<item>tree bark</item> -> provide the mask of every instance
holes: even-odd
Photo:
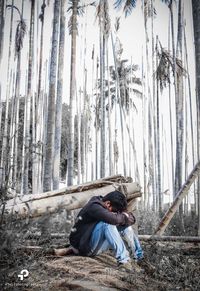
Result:
[[[54,153],[53,174],[53,189],[59,189],[59,184],[60,160],[61,138],[61,131],[62,123],[61,125],[62,117],[62,102],[63,80],[64,58],[65,35],[65,16],[64,14],[65,4],[64,0],[61,0],[60,22],[60,30],[59,49],[59,53],[58,70],[58,74],[57,95],[56,109],[55,130],[55,134]]]
[[[200,108],[200,1],[198,0],[192,0],[193,19],[194,29],[195,52],[196,64],[196,93],[197,113],[197,150],[198,160],[200,157]],[[200,237],[200,177],[198,180],[197,190],[198,196],[198,218],[199,216],[198,223],[198,234]]]
[[[76,82],[76,47],[77,25],[78,4],[79,0],[75,0],[71,3],[73,3],[72,10],[72,18],[71,23],[72,21],[71,34],[71,57],[70,88],[70,99],[69,110],[70,114],[69,119],[69,144],[67,160],[67,185],[73,185],[74,162],[74,107],[75,94]]]
[[[4,216],[12,214],[16,216],[16,218],[36,217],[40,216],[44,214],[48,214],[56,212],[62,209],[72,210],[77,209],[82,207],[86,204],[89,199],[95,195],[99,195],[104,196],[108,193],[112,191],[116,190],[117,186],[114,182],[111,185],[105,186],[99,188],[91,189],[84,191],[78,191],[74,193],[70,194],[66,194],[67,188],[60,190],[45,193],[41,194],[26,195],[20,198],[15,198],[7,202],[4,212]],[[125,183],[120,185],[122,185],[127,198],[128,202],[131,200],[141,196],[140,187],[137,183]]]
[[[58,41],[59,20],[60,6],[60,0],[55,0],[54,7],[53,33],[52,34],[52,49],[51,53],[50,74],[49,88],[48,105],[47,128],[46,152],[45,161],[43,189],[42,190],[47,191],[51,190],[52,186],[52,181],[53,159],[54,142],[55,120],[55,97],[56,79],[57,63]]]
[[[23,171],[22,172],[22,181],[21,190],[22,194],[27,193],[28,193],[29,171],[30,148],[30,128],[31,104],[32,88],[33,68],[33,59],[34,39],[34,29],[35,1],[31,1],[31,12],[30,23],[29,42],[29,46],[28,67],[28,83],[27,87],[26,108],[26,119],[24,123],[25,131],[25,140],[23,144],[24,148],[24,156],[22,160],[23,165],[22,166]]]

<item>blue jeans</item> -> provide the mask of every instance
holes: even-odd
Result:
[[[99,222],[95,227],[93,231],[92,236],[90,240],[91,253],[89,254],[92,256],[97,255],[109,249],[112,249],[116,258],[118,262],[122,263],[126,263],[130,259],[130,255],[134,257],[137,261],[143,258],[143,252],[140,243],[131,226],[127,227],[111,225],[107,223],[103,222]]]

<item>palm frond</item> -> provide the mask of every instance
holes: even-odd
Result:
[[[132,77],[131,79],[131,83],[137,84],[138,85],[142,85],[141,79],[136,77]]]
[[[120,27],[120,17],[116,17],[115,25],[114,25],[116,33],[119,29]]]
[[[142,97],[142,92],[134,88],[130,88],[130,92],[131,92],[137,97],[141,99]]]
[[[39,14],[39,18],[41,21],[42,23],[44,19],[44,14],[46,6],[45,2],[43,2],[43,4],[41,6],[41,13]]]
[[[16,55],[20,52],[23,46],[23,43],[24,37],[26,33],[26,24],[24,20],[22,18],[18,23],[16,31],[15,40],[15,51]]]
[[[162,2],[168,5],[169,8],[171,6],[173,2],[175,3],[178,1],[176,0],[161,0]]]
[[[157,52],[159,60],[159,63],[156,72],[156,77],[158,81],[160,86],[160,90],[163,91],[164,88],[168,86],[167,85],[171,83],[170,76],[170,68],[172,72],[174,71],[174,67],[173,56],[166,50],[161,47],[161,52]],[[176,74],[177,78],[180,78],[182,76],[186,76],[187,72],[185,68],[184,68],[181,60],[177,58],[176,59]]]
[[[6,8],[11,9],[13,9],[14,8],[19,14],[21,20],[21,13],[19,9],[14,5],[6,5]]]
[[[136,7],[136,4],[137,0],[116,0],[114,4],[114,8],[116,9],[116,8],[120,9],[121,8],[123,3],[124,3],[123,10],[125,14],[125,18],[126,17],[131,14],[132,10]]]

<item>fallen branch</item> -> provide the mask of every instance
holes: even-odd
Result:
[[[168,236],[152,235],[139,235],[139,239],[142,241],[160,241],[177,242],[185,242],[200,243],[200,237],[188,236]]]
[[[187,195],[190,188],[192,184],[195,180],[198,175],[199,175],[200,171],[200,161],[199,161],[194,168],[190,174],[188,178],[179,191],[176,196],[172,204],[162,219],[157,228],[155,232],[155,235],[162,235],[169,224],[174,215],[179,207],[184,197]]]

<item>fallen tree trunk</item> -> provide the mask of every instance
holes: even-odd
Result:
[[[105,196],[108,193],[115,190],[121,185],[117,184],[113,183],[110,185],[104,186],[99,188],[91,189],[84,191],[67,194],[70,188],[64,188],[58,191],[47,192],[42,194],[26,195],[9,200],[5,206],[4,212],[4,216],[13,214],[17,218],[36,217],[40,216],[44,214],[48,214],[56,212],[62,209],[72,210],[77,209],[83,207],[92,196],[97,195]],[[121,186],[123,187],[125,194],[127,198],[128,202],[138,197],[141,197],[141,188],[138,183],[122,183]],[[78,189],[83,191],[84,185],[80,185]],[[70,187],[71,190],[74,187]]]
[[[200,173],[200,160],[195,166],[188,178],[183,185],[177,194],[172,204],[162,219],[157,228],[155,232],[155,235],[162,235],[169,224],[174,215],[179,207],[184,197],[187,195],[190,188],[192,184]]]
[[[167,236],[149,235],[138,235],[139,239],[142,241],[157,241],[176,242],[183,242],[188,243],[186,242],[196,243],[200,243],[200,237],[190,236]],[[67,239],[69,236],[69,234],[67,233],[50,233],[49,236],[49,238],[54,239],[63,239],[63,238]],[[39,232],[31,233],[27,233],[24,237],[24,239],[38,239],[42,237],[42,232],[38,231]]]
[[[188,236],[167,236],[151,235],[139,235],[139,239],[143,241],[160,241],[177,242],[187,242],[196,243],[200,243],[200,237]]]
[[[34,200],[44,199],[45,197],[47,198],[64,194],[70,194],[78,192],[83,192],[92,189],[100,188],[104,186],[110,185],[114,185],[118,186],[122,183],[130,183],[132,182],[132,178],[128,177],[126,178],[121,175],[113,175],[115,176],[111,176],[97,180],[91,182],[87,182],[80,185],[75,185],[52,191],[50,191],[42,193],[34,194],[23,195],[18,195],[12,199],[8,200],[7,202],[7,206],[16,204],[21,203],[26,201],[27,202]],[[139,192],[141,188],[138,184],[138,186]]]

